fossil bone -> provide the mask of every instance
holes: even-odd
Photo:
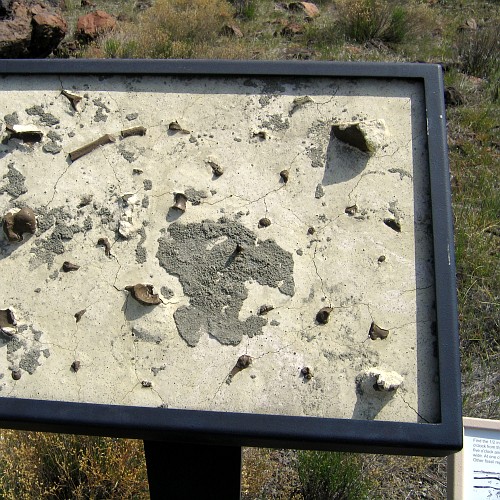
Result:
[[[265,140],[267,137],[267,133],[264,131],[253,132],[253,137],[257,137],[262,140]]]
[[[387,330],[381,328],[373,322],[372,322],[370,327],[369,334],[370,338],[373,340],[379,339],[383,339],[387,338],[390,332]]]
[[[185,129],[176,121],[172,122],[168,125],[169,130],[176,132],[180,132],[184,134],[188,134],[191,132],[190,131]]]
[[[351,216],[355,215],[357,213],[358,209],[357,205],[353,205],[345,208],[345,213]]]
[[[280,172],[280,176],[282,180],[285,184],[288,182],[289,178],[289,171],[285,169]]]
[[[303,367],[301,370],[301,374],[304,378],[306,380],[311,380],[311,379],[313,376],[313,374],[310,368],[308,367]]]
[[[9,308],[4,310],[0,310],[0,332],[4,334],[8,337],[11,337],[16,331],[17,322],[15,318],[14,311]]]
[[[146,128],[142,126],[138,126],[126,129],[125,129],[121,131],[121,137],[124,138],[132,136],[142,136],[146,135]]]
[[[252,364],[252,360],[251,356],[244,354],[246,355],[241,355],[238,359],[235,365],[229,374],[226,380],[226,384],[230,384],[234,376],[239,372],[248,367]]]
[[[81,320],[82,316],[86,313],[86,309],[85,309],[78,311],[74,316],[76,320],[76,324],[77,323]]]
[[[269,218],[264,217],[259,220],[258,227],[261,228],[267,227],[271,225],[271,222]]]
[[[153,285],[147,284],[138,284],[134,285],[126,286],[125,290],[129,291],[133,298],[143,305],[151,306],[152,305],[157,305],[162,302],[158,295],[153,292]]]
[[[42,131],[30,125],[6,125],[6,129],[9,134],[9,138],[19,139],[29,143],[37,142],[41,141],[43,135]]]
[[[24,232],[34,234],[37,226],[35,215],[32,209],[26,206],[14,213],[8,212],[3,219],[3,230],[10,242],[22,241]]]
[[[93,151],[99,147],[110,143],[114,143],[116,141],[115,137],[110,134],[105,134],[96,140],[81,147],[69,153],[70,159],[74,161]]]
[[[72,107],[76,112],[78,103],[82,100],[82,96],[78,95],[77,94],[70,91],[64,90],[62,90],[61,93],[63,95],[69,100]]]
[[[105,255],[109,257],[111,257],[111,246],[109,240],[106,238],[99,238],[97,242],[97,245],[100,246],[104,246],[105,250]]]
[[[257,314],[260,315],[264,315],[268,312],[274,309],[274,306],[266,304],[261,306],[260,306],[258,311]]]
[[[316,321],[321,324],[327,324],[329,320],[330,315],[333,309],[330,307],[322,307],[324,308],[320,309],[316,315]]]
[[[79,266],[68,261],[65,261],[62,266],[63,271],[66,272],[74,271],[78,270],[80,266]]]
[[[78,372],[81,366],[81,362],[79,360],[75,360],[71,365],[71,369],[74,373]]]
[[[392,229],[397,232],[401,232],[401,225],[399,221],[395,219],[387,218],[383,220],[385,224]]]
[[[219,177],[224,173],[224,169],[219,164],[212,160],[208,160],[207,162],[210,166],[212,170],[214,176]]]
[[[299,108],[305,106],[305,105],[310,103],[314,103],[314,100],[310,97],[306,95],[307,96],[303,96],[297,97],[293,100],[292,106],[289,112],[289,116],[293,116],[291,115],[296,112]]]
[[[171,207],[177,209],[183,212],[185,212],[186,208],[187,197],[185,194],[181,193],[175,193],[174,200],[174,205]]]

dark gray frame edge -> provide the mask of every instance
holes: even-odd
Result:
[[[383,453],[444,456],[462,449],[462,422],[458,324],[450,182],[448,165],[442,71],[440,66],[424,64],[257,61],[132,60],[0,60],[0,75],[27,74],[53,75],[62,74],[140,75],[247,76],[261,77],[282,76],[356,78],[411,79],[423,81],[425,92],[432,208],[440,387],[441,423],[433,424],[285,416],[151,408],[3,398],[0,408],[0,426],[17,429],[84,434],[221,445],[279,447]]]

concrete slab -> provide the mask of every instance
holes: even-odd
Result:
[[[0,341],[0,396],[123,405],[408,422],[439,422],[438,364],[435,354],[435,300],[425,107],[422,83],[415,81],[279,78],[37,76],[5,76],[0,89],[0,215],[14,221],[17,210],[30,206],[38,221],[34,235],[12,222],[10,229],[23,240],[9,241],[7,230],[0,238],[0,310],[6,311]]]

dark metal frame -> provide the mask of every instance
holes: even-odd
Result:
[[[157,451],[151,443],[163,441],[214,450],[226,446],[234,449],[243,446],[277,447],[379,453],[444,456],[462,448],[462,427],[458,325],[450,184],[447,152],[443,82],[441,66],[417,64],[302,62],[155,60],[0,60],[0,90],[2,75],[42,75],[83,74],[108,75],[188,75],[202,78],[210,75],[229,77],[247,76],[262,77],[324,77],[358,79],[382,79],[420,81],[424,86],[426,109],[434,246],[435,283],[440,387],[440,404],[441,422],[433,424],[286,416],[135,407],[6,398],[0,398],[0,426],[14,429],[138,438],[145,439],[150,458]]]

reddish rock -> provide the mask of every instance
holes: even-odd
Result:
[[[97,10],[86,15],[80,17],[77,22],[77,27],[75,36],[81,43],[88,43],[96,39],[96,38],[104,33],[111,31],[116,27],[116,18],[113,16],[101,10]]]
[[[283,28],[280,33],[281,35],[287,37],[291,37],[296,35],[301,34],[304,32],[304,26],[300,24],[296,23],[290,23],[283,27]]]
[[[0,58],[24,58],[29,57],[29,51],[31,43],[31,17],[26,7],[15,3],[14,8],[10,14],[12,18],[0,21]]]
[[[43,4],[29,3],[20,0],[9,6],[8,17],[0,21],[0,58],[33,58],[46,57],[56,48],[67,32],[67,24],[57,10],[49,9]]]
[[[303,11],[307,17],[312,18],[316,17],[320,14],[318,7],[314,3],[308,2],[293,2],[288,5],[289,10],[296,11]]]

